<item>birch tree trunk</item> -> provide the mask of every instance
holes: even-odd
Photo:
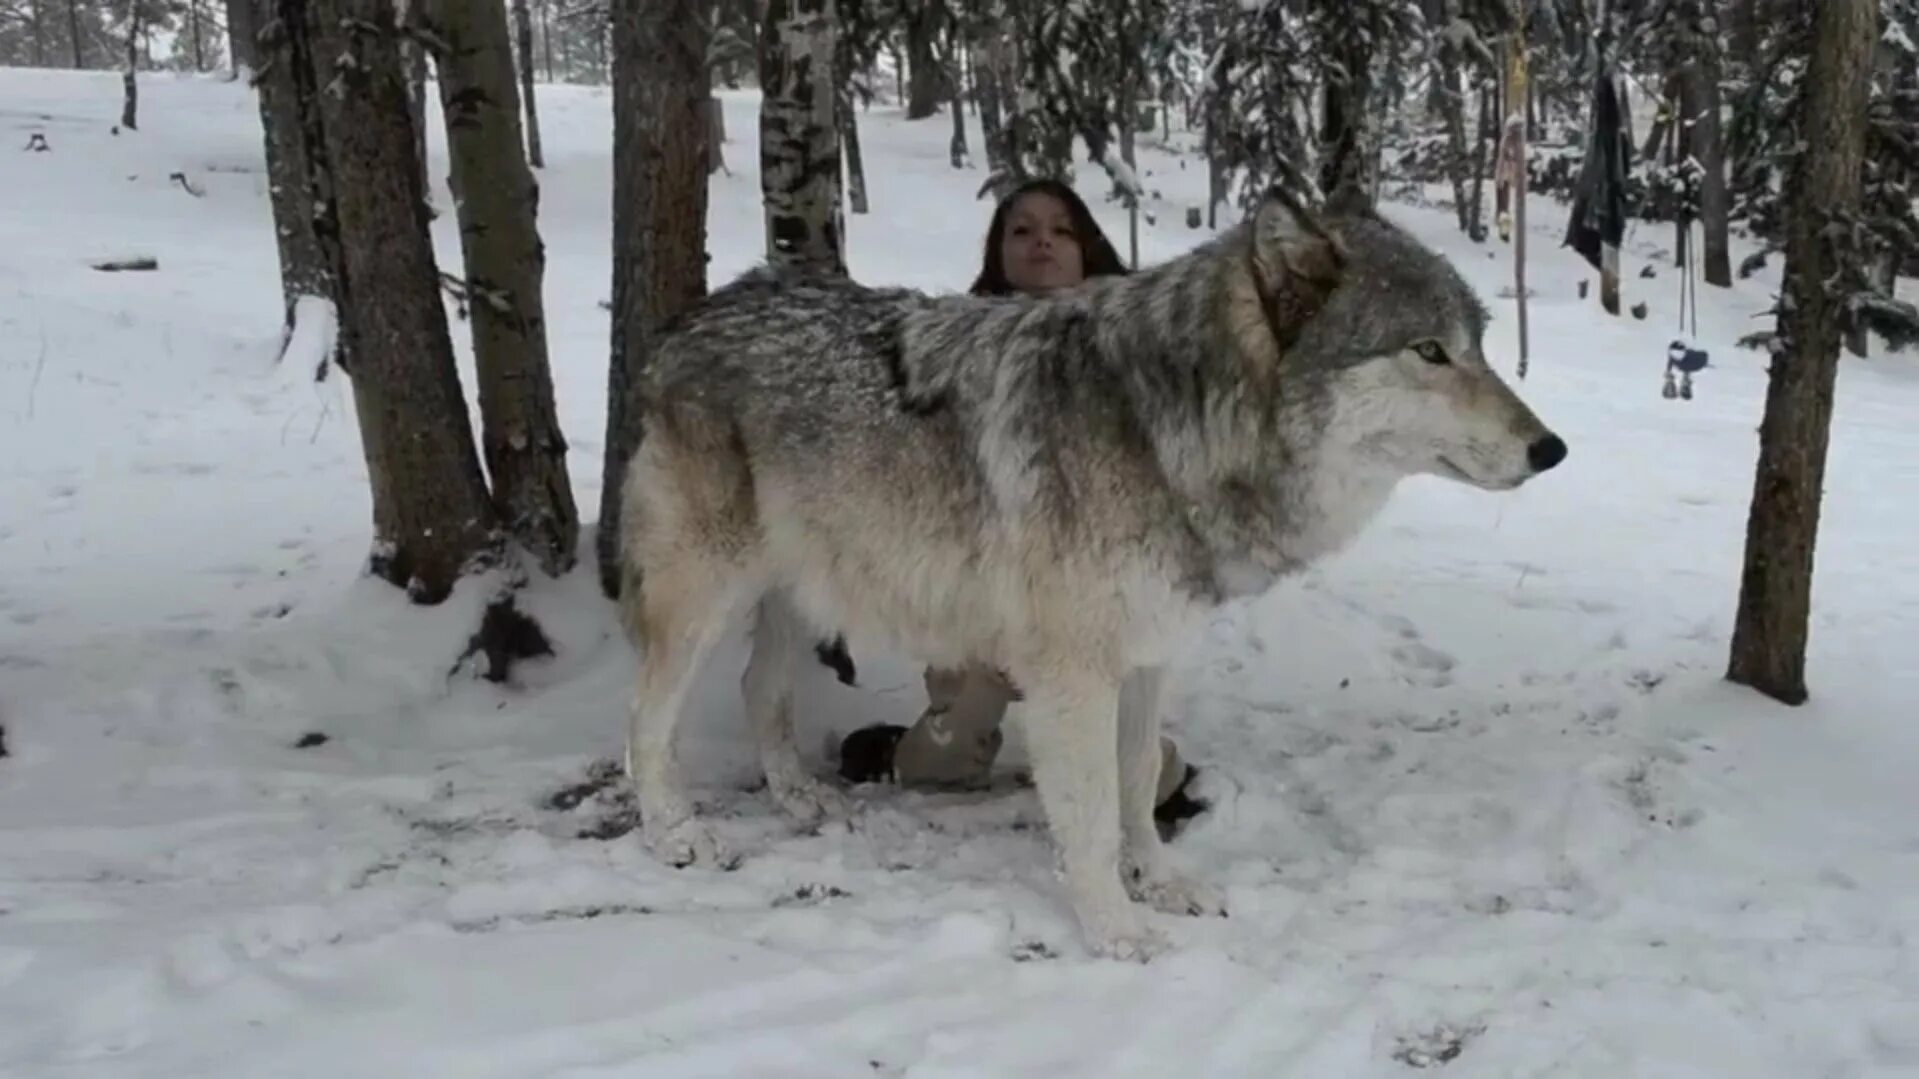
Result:
[[[840,151],[835,120],[834,51],[836,26],[834,0],[767,0],[758,59],[763,96],[760,120],[762,186],[769,262],[779,266],[807,266],[827,272],[844,273],[840,184]]]

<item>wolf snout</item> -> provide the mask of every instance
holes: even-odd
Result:
[[[1527,451],[1528,463],[1535,473],[1545,472],[1560,464],[1568,454],[1568,448],[1564,440],[1555,434],[1549,434],[1531,443]]]

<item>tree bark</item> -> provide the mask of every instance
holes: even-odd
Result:
[[[1003,148],[999,144],[1001,140],[1001,92],[996,69],[997,63],[993,46],[988,39],[1001,31],[989,28],[982,31],[976,26],[969,38],[972,83],[989,170],[995,172],[1004,167]]]
[[[141,8],[138,0],[127,0],[127,35],[125,55],[125,69],[123,73],[123,107],[120,124],[125,130],[137,131],[137,89],[135,73],[139,54],[139,45],[141,30]]]
[[[257,0],[225,0],[230,61],[237,78],[241,72],[257,69],[256,42],[259,21],[256,6]]]
[[[535,90],[532,25],[527,0],[513,0],[513,14],[516,32],[521,96],[523,103],[525,122],[525,149],[527,162],[534,168],[545,168],[536,103]]]
[[[337,239],[331,208],[331,180],[323,158],[313,153],[323,147],[312,60],[304,50],[311,44],[305,36],[290,33],[299,15],[281,7],[262,9],[268,16],[254,58],[264,57],[255,79],[264,136],[266,166],[278,251],[284,308],[283,338],[290,341],[300,298],[334,299],[333,268],[338,264]]]
[[[1468,236],[1475,242],[1485,242],[1487,231],[1484,225],[1484,204],[1483,191],[1489,140],[1493,133],[1491,116],[1494,110],[1495,84],[1489,81],[1480,85],[1477,133],[1471,168],[1471,189],[1468,208]]]
[[[390,0],[280,0],[282,13],[295,15],[290,32],[308,39],[298,51],[309,57],[332,186],[333,210],[339,233],[336,293],[371,489],[374,539],[368,570],[427,605],[446,599],[460,576],[485,566],[498,553],[497,532],[453,355],[431,243],[409,108],[408,78]]]
[[[628,463],[643,434],[637,388],[665,323],[705,294],[708,136],[707,121],[711,92],[706,60],[708,41],[703,0],[631,0],[618,6],[614,22],[614,166],[612,344],[608,389],[606,452],[596,545],[603,591],[610,597],[620,592],[619,558],[621,493]]]
[[[1442,39],[1436,51],[1435,77],[1431,89],[1431,104],[1436,105],[1445,125],[1448,145],[1446,170],[1454,195],[1456,217],[1461,233],[1469,233],[1471,224],[1467,202],[1467,147],[1465,131],[1465,100],[1461,88],[1457,50],[1444,38],[1443,29],[1452,19],[1451,5],[1444,2],[1434,5],[1442,31]]]
[[[1338,80],[1329,79],[1323,90],[1321,142],[1323,150],[1320,182],[1329,206],[1360,210],[1372,206],[1374,158],[1367,129],[1372,122],[1368,109],[1371,92],[1370,51],[1361,35],[1355,33],[1343,36],[1336,49],[1343,74]]]
[[[907,0],[906,31],[908,74],[908,96],[906,116],[908,120],[924,119],[937,113],[943,96],[944,74],[937,58],[935,45],[943,13],[943,0]],[[789,6],[800,8],[808,6],[804,0],[797,0]]]
[[[436,59],[451,168],[450,177],[463,248],[482,425],[482,446],[497,519],[550,576],[561,576],[575,565],[580,525],[566,462],[567,445],[558,421],[548,356],[543,299],[544,253],[536,222],[539,191],[524,154],[506,9],[499,0],[432,0],[429,6],[443,50]]]
[[[759,51],[759,68],[763,97],[760,116],[762,186],[769,262],[777,266],[807,266],[827,272],[844,273],[840,187],[840,151],[835,120],[835,6],[833,0],[767,0]]]
[[[1638,159],[1650,162],[1656,160],[1662,148],[1668,141],[1674,115],[1680,108],[1679,101],[1681,86],[1680,80],[1675,76],[1670,76],[1663,82],[1661,95],[1655,103],[1655,113]]]
[[[968,150],[964,119],[964,94],[963,90],[961,50],[958,34],[955,30],[949,37],[947,62],[945,66],[953,127],[949,147],[949,160],[952,167],[959,170],[967,166]]]
[[[428,198],[431,191],[431,181],[428,169],[428,135],[426,88],[429,56],[421,43],[409,40],[401,43],[401,54],[407,70],[408,106],[415,149],[415,163],[423,199]],[[426,2],[426,0],[403,0],[403,10],[411,10]]]
[[[85,69],[85,63],[82,26],[79,10],[79,0],[67,0],[67,10],[71,51],[72,49],[72,68],[77,69]]]
[[[1808,698],[1805,676],[1814,557],[1840,344],[1846,318],[1845,299],[1827,289],[1842,255],[1825,231],[1837,220],[1857,213],[1863,201],[1863,158],[1872,49],[1876,31],[1877,0],[1821,0],[1814,16],[1814,45],[1797,109],[1801,148],[1794,158],[1785,190],[1787,209],[1786,261],[1777,336],[1772,358],[1727,678],[1789,705],[1798,705]]]
[[[204,37],[201,30],[200,15],[200,0],[188,0],[187,12],[188,18],[188,29],[196,73],[206,71],[204,52]]]
[[[1691,36],[1691,57],[1684,73],[1683,99],[1691,152],[1702,167],[1700,210],[1702,229],[1702,272],[1707,284],[1731,288],[1732,280],[1729,245],[1730,202],[1723,145],[1721,111],[1721,68],[1718,42],[1701,29]]]
[[[857,116],[850,89],[843,84],[836,91],[836,109],[845,158],[848,203],[853,214],[866,214],[871,211],[865,179]]]
[[[551,84],[556,81],[554,61],[552,24],[548,0],[541,0],[540,8],[541,38],[541,45],[547,80]]]

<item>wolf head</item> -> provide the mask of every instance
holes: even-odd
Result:
[[[1451,264],[1397,228],[1370,213],[1333,217],[1321,222],[1277,192],[1265,200],[1250,223],[1251,265],[1268,323],[1281,348],[1276,377],[1294,399],[1308,401],[1314,426],[1324,443],[1365,467],[1392,475],[1432,474],[1490,490],[1512,489],[1563,461],[1568,448],[1491,368],[1482,350],[1488,311]]]

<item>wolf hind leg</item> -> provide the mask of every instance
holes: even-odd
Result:
[[[793,701],[797,668],[814,638],[785,589],[776,589],[763,595],[757,604],[748,663],[741,679],[746,713],[758,743],[762,765],[772,797],[788,814],[809,825],[829,816],[843,816],[852,810],[849,799],[827,782],[810,774],[800,756],[794,733]]]
[[[637,788],[643,838],[658,859],[678,868],[699,864],[729,868],[738,861],[696,816],[677,758],[675,738],[691,685],[723,633],[739,587],[729,567],[703,558],[680,558],[648,565],[637,594],[623,590],[621,601],[640,652],[640,670],[631,706],[627,772]]]
[[[1134,668],[1121,685],[1118,708],[1118,747],[1122,843],[1121,874],[1128,893],[1133,898],[1165,913],[1193,916],[1226,914],[1224,902],[1213,889],[1180,873],[1165,850],[1153,815],[1165,757],[1159,732],[1165,675],[1163,666]]]

